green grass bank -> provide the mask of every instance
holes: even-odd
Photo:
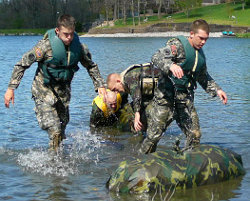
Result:
[[[189,17],[186,16],[184,12],[181,12],[169,15],[162,15],[159,20],[157,15],[147,16],[146,23],[143,16],[140,17],[141,25],[138,25],[138,17],[135,17],[135,26],[133,26],[133,22],[132,18],[128,18],[125,25],[122,19],[115,21],[114,26],[104,26],[93,29],[110,30],[114,30],[123,32],[124,29],[141,29],[143,33],[145,27],[153,26],[158,24],[169,23],[189,23],[197,19],[201,18],[206,20],[210,24],[224,25],[228,25],[236,27],[247,27],[250,31],[250,6],[246,5],[244,10],[242,10],[242,3],[226,3],[222,4],[201,7],[190,10]],[[0,29],[0,35],[43,35],[46,31],[46,29]],[[250,34],[249,31],[246,33],[236,33],[236,37],[243,37],[250,38]],[[79,33],[80,35],[85,33]]]
[[[248,30],[250,30],[250,6],[245,6],[245,10],[242,10],[242,3],[226,3],[222,4],[201,7],[190,10],[188,18],[185,13],[181,12],[169,15],[162,15],[160,20],[157,15],[150,16],[146,16],[146,22],[143,20],[145,19],[141,14],[140,20],[142,24],[138,25],[138,17],[135,17],[135,26],[133,26],[133,18],[128,18],[125,25],[123,22],[123,19],[116,20],[113,26],[103,26],[94,29],[118,29],[123,30],[127,28],[132,29],[145,29],[145,27],[150,27],[154,26],[158,24],[165,24],[163,23],[169,24],[166,26],[171,26],[171,24],[186,23],[190,23],[195,20],[201,18],[206,20],[210,24],[229,26],[236,27],[246,27],[246,30]],[[245,33],[236,33],[236,37],[244,37],[249,38],[250,36],[249,31]],[[223,31],[225,30],[220,30]]]
[[[41,35],[46,34],[44,33],[48,30],[46,29],[0,29],[0,35]]]
[[[190,10],[189,17],[186,16],[184,12],[174,13],[176,14],[171,14],[171,18],[170,15],[163,15],[159,20],[157,15],[151,16],[147,16],[147,22],[142,24],[141,26],[158,23],[171,22],[177,23],[190,22],[194,21],[196,19],[201,18],[205,20],[210,24],[230,25],[239,26],[250,26],[250,6],[245,6],[245,10],[242,10],[242,4],[240,3],[223,3],[225,4],[221,4],[201,7]],[[120,27],[133,26],[133,22],[132,18],[128,18],[127,21],[126,25],[123,24],[123,20],[121,19],[116,21],[115,23],[115,27]],[[138,17],[136,17],[135,20],[136,25],[138,25]],[[141,21],[143,21],[144,17],[141,17]],[[231,17],[234,16],[233,18]]]

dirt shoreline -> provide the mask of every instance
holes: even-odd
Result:
[[[172,37],[180,35],[189,36],[189,32],[148,32],[146,33],[123,33],[105,34],[86,34],[79,36],[82,37],[110,37],[114,38],[119,37]],[[212,32],[208,35],[211,37],[222,37],[222,33],[220,32]]]

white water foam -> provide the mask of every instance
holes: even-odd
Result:
[[[98,154],[100,147],[100,142],[98,138],[94,135],[87,131],[82,132],[78,131],[79,132],[72,133],[68,138],[69,144],[66,142],[64,146],[60,148],[57,153],[53,152],[49,152],[41,148],[37,150],[31,149],[26,153],[22,153],[18,154],[17,161],[20,166],[26,171],[40,174],[50,176],[60,176],[65,177],[70,175],[74,175],[78,174],[81,170],[81,166],[85,163],[89,164],[90,163],[94,163],[96,166],[99,161]]]

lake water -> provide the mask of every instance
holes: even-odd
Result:
[[[0,104],[0,131],[0,200],[56,200],[60,201],[101,200],[152,200],[152,195],[122,195],[110,194],[106,189],[105,184],[111,173],[119,163],[137,152],[136,145],[137,139],[129,133],[110,130],[104,133],[91,134],[88,124],[91,110],[91,103],[96,94],[91,80],[84,68],[77,72],[72,84],[72,98],[70,108],[70,122],[66,131],[67,138],[64,142],[63,152],[56,156],[47,153],[48,139],[47,133],[41,130],[37,123],[33,109],[34,104],[31,98],[31,85],[37,65],[33,65],[26,71],[22,81],[15,94],[15,106],[5,109],[3,99],[14,64],[20,59],[22,54],[32,48],[42,36],[0,36],[0,90],[2,98],[2,104]],[[249,200],[250,190],[250,75],[250,39],[222,38],[210,38],[204,48],[207,59],[208,70],[212,76],[227,93],[229,100],[225,107],[217,98],[212,98],[199,87],[196,92],[195,103],[200,119],[202,134],[201,143],[213,144],[230,149],[242,155],[244,166],[247,174],[242,177],[218,184],[184,190],[176,191],[171,200],[235,200],[242,201]],[[81,38],[81,41],[88,45],[95,62],[99,64],[99,68],[104,78],[111,72],[120,72],[131,64],[148,62],[154,52],[165,44],[167,38]],[[179,135],[183,142],[185,138],[174,122],[159,143],[159,150],[171,145],[174,139]]]

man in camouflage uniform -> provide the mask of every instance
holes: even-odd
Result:
[[[206,21],[202,20],[197,20],[192,23],[191,27],[190,36],[186,38],[182,36],[170,39],[167,43],[165,47],[161,48],[153,55],[152,60],[153,64],[161,69],[164,73],[163,79],[159,79],[158,86],[155,91],[155,95],[149,112],[148,123],[147,136],[141,145],[140,152],[145,153],[154,152],[159,141],[163,133],[173,120],[174,113],[178,125],[187,137],[186,146],[189,146],[193,144],[199,144],[201,135],[198,116],[194,106],[194,89],[196,89],[196,82],[198,82],[206,92],[214,96],[218,95],[224,104],[228,103],[226,94],[215,82],[212,77],[208,74],[206,64],[205,57],[202,48],[209,36],[209,27]]]
[[[134,114],[130,103],[128,103],[127,98],[127,94],[123,93],[117,93],[113,91],[107,90],[106,102],[103,98],[104,97],[96,96],[94,99],[92,103],[92,109],[90,117],[90,127],[93,132],[95,132],[95,129],[98,129],[106,127],[111,127],[120,129],[124,131],[124,130],[129,131],[133,131],[133,127],[132,126]]]
[[[50,141],[49,144],[51,150],[56,150],[61,142],[65,137],[65,132],[66,126],[69,121],[69,106],[71,94],[71,82],[75,73],[79,68],[77,65],[79,61],[87,70],[94,84],[96,91],[106,97],[106,90],[104,87],[105,83],[101,76],[97,65],[92,61],[90,53],[86,45],[80,43],[79,39],[75,31],[75,19],[69,15],[61,15],[58,19],[56,28],[48,31],[42,40],[28,52],[24,54],[22,58],[15,66],[5,96],[5,106],[8,107],[11,100],[14,105],[14,91],[19,85],[26,69],[28,69],[34,62],[38,62],[38,67],[36,71],[32,87],[32,97],[35,102],[35,110],[38,122],[41,128],[48,131]]]
[[[157,81],[161,75],[161,70],[153,67],[151,63],[147,63],[143,64],[136,64],[130,66],[120,74],[114,73],[108,75],[107,80],[107,84],[109,89],[113,91],[124,92],[132,97],[132,102],[134,113],[134,128],[136,132],[141,130],[145,130],[147,126],[146,117],[146,112],[148,104],[152,100],[155,88],[157,84]]]
[[[103,100],[103,97],[98,96],[93,100],[92,105],[92,109],[90,117],[90,127],[96,128],[99,127],[111,126],[115,124],[117,122],[120,115],[120,110],[122,102],[122,99],[120,93],[116,93],[112,91],[107,91],[106,101]]]

